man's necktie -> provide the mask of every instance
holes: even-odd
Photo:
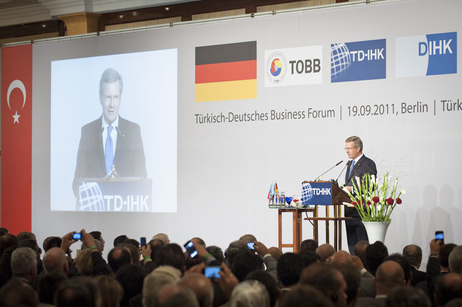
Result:
[[[111,134],[113,128],[112,126],[108,126],[108,130],[105,147],[105,159],[107,174],[108,174],[111,172],[113,164],[113,144]]]
[[[353,168],[355,164],[355,160],[352,160],[352,161],[349,172],[349,177],[351,177],[351,175]]]

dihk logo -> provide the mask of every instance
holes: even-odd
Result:
[[[396,78],[404,77],[423,76],[447,74],[452,74],[457,73],[457,32],[450,32],[446,33],[423,35],[396,38]]]
[[[281,52],[275,52],[271,54],[267,60],[266,67],[266,74],[269,81],[275,84],[278,84],[283,81],[286,75],[287,71],[287,64],[286,60],[284,56]]]

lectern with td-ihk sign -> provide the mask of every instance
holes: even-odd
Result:
[[[300,244],[302,240],[302,213],[306,213],[304,220],[308,220],[313,226],[313,239],[319,243],[319,230],[318,232],[319,221],[325,222],[326,236],[326,243],[329,243],[330,227],[332,221],[334,228],[334,249],[339,251],[342,247],[342,221],[352,218],[342,216],[342,207],[343,202],[351,202],[348,196],[335,182],[327,181],[304,181],[302,184],[302,192],[303,208],[288,208],[278,209],[278,222],[279,248],[292,247],[294,252],[298,252]],[[293,243],[284,244],[282,241],[282,213],[292,212],[293,238]],[[319,216],[319,206],[325,206],[325,216]],[[333,214],[329,213],[332,205]],[[309,213],[313,216],[308,216]]]

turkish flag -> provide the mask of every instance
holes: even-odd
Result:
[[[2,48],[1,61],[1,143],[1,226],[7,228],[9,232],[15,235],[21,231],[31,231],[31,190],[32,140],[32,45],[25,45]]]

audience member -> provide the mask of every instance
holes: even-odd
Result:
[[[166,245],[170,244],[170,240],[167,234],[163,233],[159,233],[155,235],[154,235],[152,239],[153,240],[158,239],[162,241],[163,241],[164,245]]]
[[[180,279],[182,273],[180,270],[168,265],[158,267],[148,275],[145,278],[143,283],[142,298],[142,307],[154,307],[157,300],[158,293],[163,287],[176,284]]]
[[[18,246],[18,242],[17,237],[11,234],[6,234],[0,237],[0,256],[1,256],[6,248],[14,246]]]
[[[385,306],[385,301],[390,292],[395,288],[401,286],[405,284],[403,268],[402,270],[401,266],[397,262],[389,260],[382,263],[378,268],[375,276],[376,296],[375,298],[365,297],[359,297],[355,306],[359,307],[376,306]]]
[[[120,303],[122,299],[124,294],[124,290],[119,282],[114,278],[109,276],[102,275],[95,277],[95,281],[100,293],[102,302],[101,307],[112,307],[123,306]]]
[[[165,265],[171,266],[183,272],[185,271],[185,258],[183,252],[181,248],[178,244],[170,243],[158,249],[155,256],[154,263],[156,268],[163,266],[167,266]]]
[[[283,254],[282,250],[277,247],[270,247],[268,250],[271,256],[277,261],[279,260],[279,259],[282,255]]]
[[[113,274],[116,274],[119,269],[124,265],[128,264],[132,264],[132,259],[130,253],[128,249],[122,246],[118,245],[111,250],[108,255],[108,262],[112,270]]]
[[[9,233],[9,230],[7,228],[1,227],[0,228],[0,237],[4,235]]]
[[[334,250],[333,246],[330,244],[326,243],[321,245],[316,249],[316,255],[317,253],[320,257],[320,261],[321,263],[325,263],[327,259],[333,255],[335,251]]]
[[[37,277],[37,266],[36,253],[31,249],[27,247],[21,247],[16,249],[12,252],[11,261],[11,267],[13,276],[23,280],[29,284],[31,284],[33,280]]]
[[[385,258],[384,262],[385,261],[389,260],[397,262],[401,267],[403,269],[405,281],[405,285],[411,285],[412,279],[411,266],[409,262],[405,257],[400,254],[396,253],[394,253]]]
[[[462,275],[458,273],[451,272],[444,275],[439,276],[436,281],[435,288],[435,293],[434,300],[435,306],[443,306],[450,301],[457,298],[462,298]]]
[[[365,261],[365,252],[366,248],[370,245],[369,241],[365,240],[360,240],[362,241],[358,241],[354,247],[353,252],[353,256],[357,256],[362,262],[364,266],[366,266]]]
[[[47,251],[44,256],[43,259],[44,270],[48,273],[52,272],[56,272],[60,274],[66,278],[69,270],[69,264],[66,257],[65,252],[61,248],[55,247]]]
[[[103,237],[102,238],[102,233],[99,231],[93,231],[89,234],[92,235],[96,243],[96,239],[99,243],[99,246],[97,243],[97,247],[100,252],[103,253],[105,245],[105,241]]]
[[[343,266],[352,266],[357,270],[360,275],[360,286],[359,293],[356,293],[357,297],[375,297],[376,293],[374,282],[372,274],[365,272],[369,275],[361,276],[363,271],[365,271],[363,264],[358,256],[351,256],[349,252],[343,251],[337,251],[332,257],[330,263],[336,266],[340,265]],[[351,302],[353,299],[351,295],[347,293],[348,295],[348,302]],[[345,272],[342,272],[346,280]],[[348,280],[347,282],[348,287],[350,287]]]
[[[249,307],[270,307],[270,301],[269,294],[266,288],[259,281],[253,280],[245,280],[237,285],[233,290],[230,297],[229,306],[232,307],[248,306]]]
[[[302,241],[300,245],[299,252],[316,252],[317,247],[318,249],[318,244],[315,240],[311,239],[307,239],[307,240]]]
[[[91,292],[86,286],[79,284],[74,281],[69,280],[65,282],[60,286],[56,292],[54,299],[54,305],[57,307],[74,307],[78,306],[93,307],[97,307],[94,302]]]
[[[305,265],[301,255],[289,252],[282,255],[279,260],[277,264],[277,272],[278,280],[280,281],[282,290],[284,294],[289,290],[288,288],[298,283],[302,271],[305,267]]]
[[[450,271],[455,273],[462,274],[462,246],[455,246],[450,253],[448,258]],[[441,250],[440,253],[441,255]]]
[[[208,246],[206,247],[206,251],[212,255],[215,259],[221,263],[224,261],[224,256],[223,252],[221,248],[217,246],[215,246],[211,245],[213,246]]]
[[[170,285],[161,289],[157,298],[156,306],[161,307],[199,307],[199,303],[198,303],[194,293],[191,289],[180,285]]]
[[[180,280],[178,284],[187,288],[191,289],[194,293],[198,302],[200,307],[212,307],[214,298],[214,291],[212,283],[209,279],[202,274],[193,272],[187,274]]]
[[[124,290],[123,297],[120,303],[120,307],[129,307],[129,301],[134,297],[141,294],[143,286],[143,281],[145,277],[145,271],[139,266],[132,264],[128,264],[122,266],[115,275],[115,279],[120,283]]]
[[[52,306],[53,302],[54,296],[61,283],[63,283],[67,278],[61,274],[57,272],[50,272],[44,274],[39,278],[38,285],[37,294],[38,292],[39,301],[41,306]]]
[[[279,300],[281,296],[281,292],[276,282],[272,276],[267,272],[259,270],[256,270],[251,272],[246,276],[245,280],[254,280],[258,281],[263,285],[265,286],[268,292],[270,299],[270,306],[272,307],[276,306],[276,305]]]
[[[245,242],[240,240],[238,240],[230,243],[224,254],[225,256],[225,263],[229,266],[227,267],[231,267],[235,256],[242,251],[245,251],[250,252],[249,248]]]
[[[358,269],[352,265],[347,264],[335,263],[331,263],[335,268],[341,272],[344,278],[347,285],[345,292],[347,296],[347,303],[346,301],[348,307],[354,307],[356,304],[361,286],[361,275]]]
[[[315,288],[309,285],[296,285],[285,295],[282,297],[279,307],[293,307],[295,306],[300,307],[335,307],[331,300],[326,297],[322,292]]]
[[[422,256],[422,250],[419,246],[414,244],[411,244],[404,247],[403,252],[402,252],[404,257],[408,260],[411,266],[412,278],[411,285],[416,286],[418,283],[426,280],[426,273],[422,271],[419,270],[420,266],[421,266]]]
[[[335,306],[341,306],[343,307],[347,305],[347,295],[346,293],[347,285],[341,272],[334,268],[324,263],[315,263],[305,268],[302,272],[299,283],[302,285],[309,285],[319,290],[334,303]]]
[[[32,287],[27,283],[23,280],[18,278],[13,278],[3,286],[0,291],[0,306],[5,307],[34,307],[38,306],[38,302],[37,298],[36,293]]]
[[[115,247],[120,244],[121,244],[127,239],[129,238],[125,235],[120,235],[116,237],[113,242],[113,246]]]
[[[22,231],[20,232],[19,232],[17,236],[16,235],[18,242],[18,246],[22,241],[27,240],[32,240],[36,241],[36,236],[32,232],[26,231]]]
[[[239,241],[241,241],[245,243],[245,244],[253,242],[257,242],[257,238],[254,235],[250,234],[246,234],[242,236],[239,239]]]
[[[427,295],[421,289],[414,287],[403,286],[399,286],[392,290],[386,299],[385,304],[386,307],[431,307],[431,303]]]
[[[380,241],[376,241],[376,242],[366,247],[365,254],[365,258],[366,268],[371,274],[375,276],[376,270],[388,255],[388,250],[386,246]]]

